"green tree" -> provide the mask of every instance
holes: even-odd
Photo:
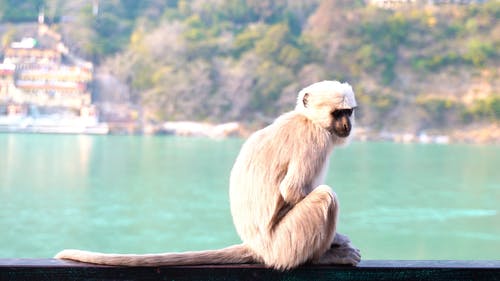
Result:
[[[10,0],[0,0],[0,22],[33,22],[37,20],[38,14],[41,9],[44,5],[44,0],[28,0],[24,1]]]

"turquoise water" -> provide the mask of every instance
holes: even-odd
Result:
[[[243,141],[235,138],[219,141],[204,139],[165,137],[20,135],[0,134],[0,257],[50,257],[63,248],[78,248],[111,252],[133,252],[138,253],[172,251],[197,250],[222,247],[239,242],[230,217],[228,201],[228,177],[233,162]],[[408,145],[388,143],[354,143],[347,147],[334,151],[327,183],[332,186],[340,198],[341,208],[339,231],[349,235],[367,259],[500,259],[500,146],[458,145]]]

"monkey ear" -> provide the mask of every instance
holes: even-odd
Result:
[[[304,107],[307,108],[309,96],[309,93],[305,93],[302,100]]]

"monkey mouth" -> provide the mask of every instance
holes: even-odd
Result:
[[[349,136],[350,134],[350,129],[337,129],[334,127],[333,127],[329,129],[330,133],[338,137],[344,138]]]
[[[342,138],[347,137],[350,135],[350,131],[342,131],[335,134],[339,137],[344,137]]]

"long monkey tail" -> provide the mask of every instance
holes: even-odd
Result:
[[[216,250],[199,251],[176,253],[146,254],[109,254],[77,250],[64,250],[58,253],[54,258],[61,259],[65,259],[89,263],[107,265],[130,266],[158,266],[181,265],[223,264],[253,263],[257,261],[249,248],[243,244],[239,244]]]

